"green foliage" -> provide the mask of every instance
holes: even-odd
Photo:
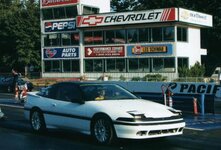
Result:
[[[1,40],[0,43],[1,47],[0,64],[0,68],[5,68],[0,71],[9,71],[13,67],[15,67],[23,72],[24,66],[31,64],[39,68],[41,59],[40,56],[40,19],[39,15],[40,13],[38,4],[33,3],[34,0],[26,1],[26,3],[22,3],[19,1],[5,1],[0,1],[0,25],[1,29],[0,36]]]
[[[138,75],[137,77],[132,77],[131,81],[141,81],[141,79]]]
[[[166,81],[167,79],[167,77],[165,76],[160,75],[162,74],[148,74],[144,76],[142,80],[145,81]]]
[[[178,68],[179,76],[180,77],[203,77],[205,73],[205,67],[204,65],[200,65],[199,61],[198,63],[197,61],[194,66],[193,66],[189,69],[188,67],[184,67]]]
[[[179,76],[179,78],[174,81],[185,82],[204,82],[204,77],[203,77],[205,73],[205,67],[204,65],[200,65],[200,64],[198,61],[196,64],[189,69],[188,67],[184,67],[178,68]]]
[[[126,76],[125,78],[122,74],[120,77],[120,81],[125,81],[126,80]]]

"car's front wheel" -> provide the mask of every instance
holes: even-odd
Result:
[[[115,138],[115,131],[111,120],[107,117],[99,117],[93,120],[91,129],[92,135],[96,142],[100,144],[111,144]]]
[[[30,118],[30,122],[32,129],[36,132],[41,132],[45,131],[46,127],[43,115],[39,110],[33,110],[31,113]]]

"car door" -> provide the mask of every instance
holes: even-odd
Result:
[[[50,117],[48,121],[51,125],[64,128],[78,130],[88,130],[89,126],[89,119],[85,117],[85,104],[81,103],[82,96],[79,88],[78,85],[71,83],[60,83],[62,84],[58,84],[52,93],[50,102]]]

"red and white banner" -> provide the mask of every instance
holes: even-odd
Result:
[[[41,0],[41,6],[44,7],[55,6],[62,5],[71,4],[75,4],[79,2],[79,0]]]
[[[99,47],[85,47],[85,57],[124,57],[125,55],[125,51],[124,46],[101,46]]]
[[[177,13],[177,8],[169,8],[167,9],[162,9],[147,11],[128,12],[120,13],[99,14],[97,15],[77,16],[77,27],[84,27],[99,26],[118,25],[127,24],[146,23],[162,22],[173,21],[177,21],[178,19],[178,15],[177,17],[178,11]]]

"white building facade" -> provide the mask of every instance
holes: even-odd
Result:
[[[108,0],[82,0],[62,0],[52,1],[41,0],[41,7],[42,57],[42,77],[80,77],[85,76],[89,79],[97,79],[104,76],[111,76],[114,80],[123,77],[130,79],[134,77],[143,77],[148,74],[160,74],[167,77],[170,81],[178,77],[178,68],[184,66],[191,67],[197,62],[201,62],[201,56],[206,54],[206,50],[201,48],[200,28],[208,27],[212,27],[212,16],[210,15],[181,8],[173,8],[115,13],[110,13],[110,1]]]

